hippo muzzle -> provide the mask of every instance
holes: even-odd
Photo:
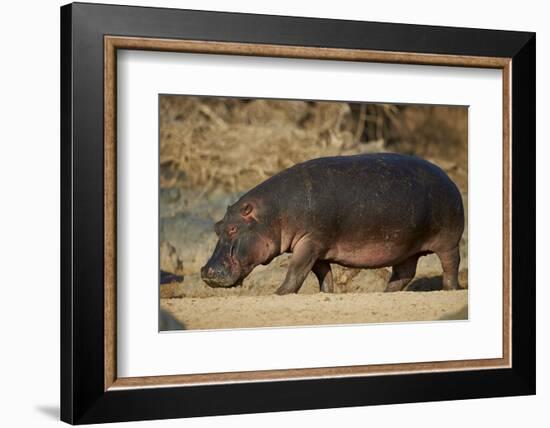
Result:
[[[215,267],[206,265],[201,268],[201,279],[207,284],[211,287],[216,288],[226,288],[236,286],[238,282],[238,278],[235,280],[230,276],[224,270],[219,267]]]
[[[206,264],[206,265],[201,268],[201,279],[211,287],[217,288],[222,287],[226,288],[238,285],[241,278],[241,269],[239,264],[235,259],[233,253],[233,249],[230,243],[224,243],[219,241],[211,257]]]

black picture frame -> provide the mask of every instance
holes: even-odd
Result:
[[[339,407],[535,394],[535,37],[535,33],[259,15],[76,3],[61,7],[61,420],[76,424]],[[105,35],[359,49],[435,54],[504,57],[512,60],[512,367],[507,369],[457,371],[373,376],[117,390],[104,390],[104,244],[104,157],[103,144],[104,130],[103,67]]]

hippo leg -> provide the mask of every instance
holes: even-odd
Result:
[[[321,292],[330,293],[334,293],[333,277],[331,269],[330,263],[325,261],[317,260],[313,266],[312,270],[316,276],[319,282]]]
[[[276,290],[276,294],[281,295],[292,293],[297,293],[301,287],[305,279],[314,265],[318,256],[313,245],[308,241],[300,241],[293,250],[293,252],[285,279],[280,287]]]
[[[460,259],[460,255],[459,250],[457,245],[454,249],[447,251],[436,252],[440,260],[443,270],[443,290],[454,290],[459,287],[458,280],[458,274]]]
[[[414,255],[401,263],[393,266],[392,269],[392,274],[386,287],[385,292],[391,292],[402,291],[410,282],[414,277],[416,273],[416,269],[419,256],[418,255]]]

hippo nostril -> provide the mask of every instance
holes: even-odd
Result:
[[[211,267],[203,266],[200,271],[202,279],[203,278],[211,278],[215,276],[215,270]]]

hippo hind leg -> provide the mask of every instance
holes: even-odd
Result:
[[[420,255],[414,255],[401,263],[393,266],[392,269],[392,274],[390,278],[386,287],[385,292],[391,292],[402,291],[411,281],[414,277],[416,273],[417,263]]]
[[[330,293],[334,293],[333,277],[330,264],[326,261],[317,260],[313,266],[312,271],[316,276],[319,282],[321,292]]]
[[[458,246],[448,251],[440,251],[436,252],[440,260],[442,266],[443,272],[443,290],[454,290],[459,288],[458,279],[458,273],[460,261],[460,255]]]

